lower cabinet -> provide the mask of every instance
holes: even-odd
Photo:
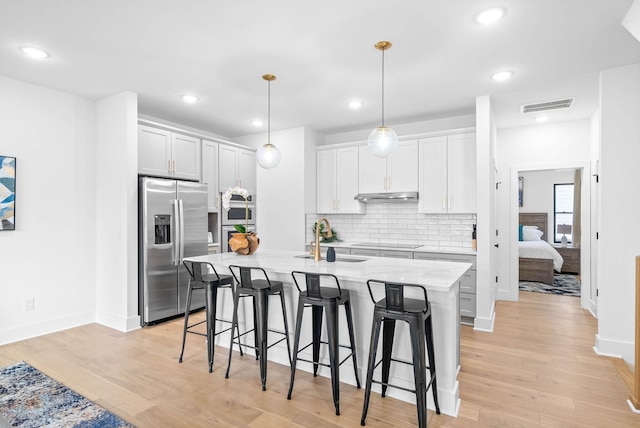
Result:
[[[476,285],[477,281],[476,266],[476,259],[475,255],[448,254],[440,253],[434,253],[414,252],[414,259],[435,260],[440,260],[471,263],[472,267],[462,278],[460,284],[460,302],[459,300],[461,323],[470,325],[474,325],[474,319],[476,315]]]

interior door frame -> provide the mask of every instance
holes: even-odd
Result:
[[[593,304],[591,300],[591,266],[595,261],[591,249],[592,234],[591,219],[591,198],[592,194],[591,175],[591,165],[589,161],[569,161],[565,162],[540,163],[532,164],[516,164],[511,167],[509,180],[510,188],[509,200],[510,214],[509,223],[510,231],[516,231],[518,227],[518,216],[519,212],[518,199],[518,177],[521,172],[528,172],[565,169],[582,169],[581,205],[582,211],[581,219],[582,231],[580,252],[581,292],[581,307],[590,310]],[[517,233],[510,233],[509,263],[510,267],[509,290],[510,297],[515,301],[519,300],[519,278]]]

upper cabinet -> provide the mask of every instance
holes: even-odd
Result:
[[[256,152],[251,150],[219,144],[219,191],[224,192],[230,187],[238,186],[244,188],[251,194],[256,194]]]
[[[345,148],[318,150],[316,156],[317,164],[316,209],[317,213],[364,213],[364,207],[362,203],[354,199],[358,192],[358,147],[349,147]]]
[[[367,145],[359,146],[359,193],[402,192],[413,192],[418,191],[418,140],[399,141],[397,149],[390,155],[384,158],[375,156]]]
[[[476,152],[475,133],[467,133],[444,136],[425,138],[419,140],[419,212],[428,213],[476,213]]]
[[[219,147],[218,143],[206,140],[202,140],[202,182],[208,184],[208,212],[218,212],[220,208],[220,196],[218,182],[218,154]]]
[[[201,174],[201,158],[200,139],[165,130],[144,125],[138,125],[138,173],[144,175],[167,177],[194,180],[200,180]]]

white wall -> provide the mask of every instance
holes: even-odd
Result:
[[[583,231],[581,249],[581,258],[585,263],[589,263],[590,238],[590,162],[591,126],[589,120],[544,124],[498,130],[499,169],[505,172],[497,196],[496,208],[498,215],[498,228],[502,237],[498,257],[498,269],[501,273],[496,298],[506,300],[518,300],[518,258],[517,235],[518,213],[517,196],[518,188],[517,177],[524,171],[536,171],[569,168],[583,168],[582,205],[583,220],[582,225]],[[587,269],[581,269],[583,286],[588,287],[590,276]],[[524,201],[532,197],[525,180],[524,187]]]
[[[600,213],[598,281],[599,286],[598,307],[598,334],[596,340],[596,348],[600,353],[622,356],[627,363],[634,364],[634,335],[635,257],[640,255],[640,230],[637,226],[640,201],[638,194],[640,187],[640,93],[640,64],[602,71],[600,78],[600,128],[601,135],[600,148],[601,152],[600,171]]]
[[[258,213],[257,228],[261,248],[278,249],[297,249],[304,250],[305,240],[305,214],[311,210],[315,210],[315,148],[320,136],[307,128],[296,128],[271,133],[271,142],[281,151],[281,164],[275,168],[267,169],[257,166],[257,209]],[[267,142],[265,133],[235,138],[236,143],[258,148]]]
[[[17,157],[16,210],[16,231],[0,231],[0,260],[1,270],[0,293],[0,344],[61,330],[94,321],[96,306],[95,274],[96,270],[96,197],[95,193],[96,175],[95,104],[79,97],[0,76],[0,128],[2,132],[0,143],[0,154]],[[35,310],[27,312],[23,310],[24,299],[34,298]]]

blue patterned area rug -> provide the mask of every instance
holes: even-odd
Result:
[[[581,282],[576,275],[560,274],[554,274],[553,285],[539,282],[519,281],[519,289],[522,291],[528,291],[551,294],[574,296],[579,297],[580,295]]]
[[[42,427],[64,427],[91,428],[134,427],[132,425],[42,373],[28,364],[22,362],[11,366],[0,368],[0,427],[7,426],[31,428]]]

